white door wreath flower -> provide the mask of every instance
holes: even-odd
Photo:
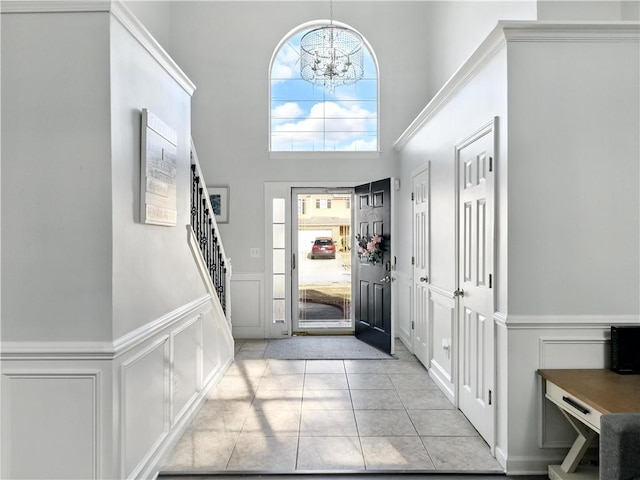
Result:
[[[381,261],[383,252],[382,247],[383,237],[377,234],[373,235],[358,235],[356,237],[358,248],[358,257],[365,260],[370,263],[374,263]]]

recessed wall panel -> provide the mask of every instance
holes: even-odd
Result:
[[[121,385],[123,398],[122,422],[121,426],[123,434],[122,445],[124,476],[129,477],[139,465],[140,461],[146,457],[164,437],[168,431],[169,427],[168,409],[169,403],[168,353],[169,341],[167,337],[122,363],[122,381]]]
[[[20,479],[88,479],[97,478],[98,472],[97,443],[97,419],[99,415],[97,391],[98,375],[65,373],[9,374],[2,376],[3,464],[3,478]]]
[[[173,358],[174,376],[173,383],[174,387],[173,398],[173,419],[175,423],[179,419],[184,408],[188,406],[197,393],[199,385],[198,373],[199,363],[198,355],[200,345],[201,323],[196,319],[173,335]]]

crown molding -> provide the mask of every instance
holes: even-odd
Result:
[[[529,21],[500,21],[473,53],[450,78],[396,141],[393,146],[399,152],[421,128],[424,124],[445,106],[462,88],[490,59],[508,43],[517,42],[640,42],[640,22],[551,22]]]
[[[582,43],[595,42],[618,42],[623,41],[636,42],[640,41],[640,22],[625,21],[609,22],[545,22],[538,21],[534,22],[503,22],[504,35],[508,42],[578,42]]]
[[[109,12],[111,8],[111,1],[107,0],[99,0],[93,1],[81,0],[77,1],[69,0],[65,1],[49,0],[34,0],[30,1],[18,0],[2,0],[0,3],[0,11],[3,13],[61,13],[70,12]]]
[[[177,64],[161,46],[146,28],[124,4],[120,1],[110,1],[112,15],[117,19],[175,80],[191,97],[195,91],[196,86],[180,68]]]
[[[394,143],[393,147],[399,152],[419,130],[430,119],[448,103],[479,70],[505,46],[506,41],[500,24],[491,31],[487,37],[473,53],[434,96],[424,109],[420,112],[416,118]]]
[[[109,13],[121,23],[124,27],[181,87],[191,96],[195,91],[195,85],[132,12],[120,0],[107,1],[103,0],[89,1],[60,1],[54,0],[48,1],[38,0],[30,1],[2,0],[0,4],[0,11],[4,14],[16,14],[21,13],[25,14],[44,13]]]

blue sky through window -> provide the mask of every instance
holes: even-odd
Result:
[[[313,27],[295,33],[277,53],[272,66],[271,75],[271,151],[346,151],[363,152],[378,151],[377,86],[377,70],[372,56],[368,49],[364,46],[364,77],[353,85],[338,86],[332,91],[305,81],[300,76],[300,38]]]

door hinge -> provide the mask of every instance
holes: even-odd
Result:
[[[415,198],[414,193],[413,191],[411,194],[411,199],[413,202]]]
[[[411,258],[411,265],[415,265],[415,258],[413,255]]]
[[[411,323],[411,328],[412,330],[415,329],[415,323],[413,320]]]
[[[489,288],[492,288],[492,274],[489,274]]]
[[[490,389],[488,392],[488,405],[492,405],[492,392]]]
[[[291,259],[292,267],[291,265],[292,270],[295,270],[296,268],[296,255],[294,252],[292,255],[292,261]]]
[[[489,172],[492,172],[493,170],[493,157],[489,157]]]

